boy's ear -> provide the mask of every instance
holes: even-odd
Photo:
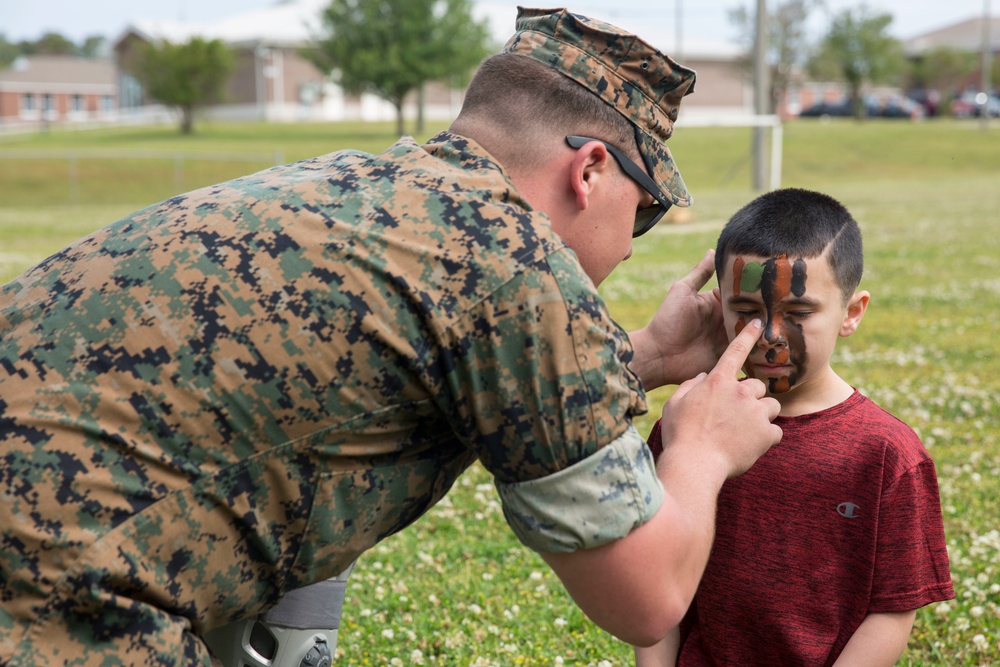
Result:
[[[839,337],[848,337],[856,331],[866,311],[870,298],[870,292],[862,290],[854,293],[848,302],[845,316],[839,332]]]

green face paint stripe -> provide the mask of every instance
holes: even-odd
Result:
[[[764,268],[763,264],[759,262],[747,262],[743,269],[740,282],[740,292],[755,292],[759,290],[761,286],[761,281]]]

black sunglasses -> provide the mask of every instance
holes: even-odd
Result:
[[[666,197],[648,174],[643,169],[616,147],[600,139],[575,135],[566,136],[566,142],[573,148],[578,149],[591,141],[598,141],[603,144],[625,172],[655,199],[655,203],[649,207],[636,211],[632,238],[638,237],[650,230],[663,216],[673,203]],[[653,171],[647,157],[642,155],[651,173]],[[637,135],[637,146],[639,138]]]

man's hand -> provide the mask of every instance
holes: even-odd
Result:
[[[694,457],[708,464],[714,460],[729,477],[741,474],[782,437],[780,428],[771,423],[778,414],[780,406],[776,400],[765,396],[767,387],[757,379],[738,380],[737,375],[762,332],[761,320],[753,320],[730,344],[711,372],[702,374],[680,385],[663,410],[661,428],[665,459]],[[671,453],[671,448],[683,450]]]
[[[567,553],[542,553],[542,558],[554,569],[575,601],[593,621],[622,640],[638,646],[649,646],[661,640],[681,619],[692,601],[709,555],[714,533],[717,494],[727,478],[745,471],[782,436],[780,428],[770,423],[780,410],[777,401],[765,397],[765,386],[758,380],[737,381],[736,375],[763,330],[759,320],[753,321],[733,341],[712,370],[680,385],[664,410],[662,424],[664,450],[657,463],[657,473],[665,492],[661,507],[652,518],[625,537],[599,547]]]
[[[723,328],[721,306],[716,291],[700,293],[714,273],[714,251],[710,250],[688,275],[674,284],[647,326],[630,334],[635,354],[631,367],[639,376],[647,390],[669,384],[677,384],[712,369],[726,345],[727,338]]]

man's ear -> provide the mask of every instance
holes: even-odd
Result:
[[[613,158],[603,144],[598,141],[591,141],[576,151],[576,154],[570,164],[570,187],[573,192],[577,206],[581,211],[586,209],[589,204],[589,200],[595,189],[604,177],[608,175],[613,167]]]
[[[870,292],[862,290],[854,293],[848,302],[846,313],[839,334],[840,337],[847,337],[853,334],[857,329],[866,311],[870,298]]]

